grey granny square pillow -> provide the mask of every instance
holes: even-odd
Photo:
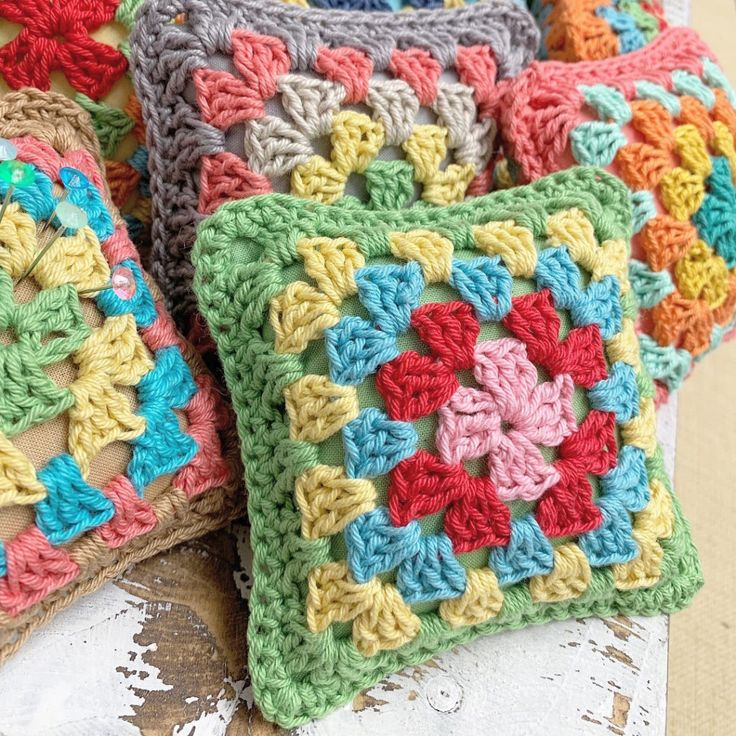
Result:
[[[154,0],[145,4],[131,38],[133,71],[147,126],[154,219],[152,271],[162,285],[177,321],[196,338],[195,301],[191,288],[192,272],[189,256],[198,222],[224,202],[273,191],[291,193],[325,203],[361,204],[379,209],[403,207],[418,200],[444,205],[489,191],[495,132],[491,111],[497,80],[515,75],[534,58],[539,34],[529,13],[511,0],[498,0],[458,9],[392,13],[323,10],[250,0]]]

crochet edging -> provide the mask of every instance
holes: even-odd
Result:
[[[290,585],[277,574],[269,573],[268,534],[259,515],[263,504],[270,505],[269,490],[257,481],[258,467],[243,454],[247,473],[252,477],[248,506],[251,514],[255,577],[250,605],[249,638],[254,692],[265,716],[289,728],[320,716],[349,701],[354,693],[402,667],[420,663],[430,657],[477,636],[554,620],[595,615],[671,613],[685,606],[702,584],[702,576],[687,524],[661,465],[661,451],[651,475],[663,483],[672,497],[676,522],[673,536],[661,542],[665,555],[664,564],[672,571],[675,567],[683,573],[645,590],[621,592],[611,591],[599,601],[537,606],[534,611],[455,631],[422,617],[422,630],[415,641],[395,651],[381,653],[367,661],[345,648],[342,663],[328,659],[335,649],[323,657],[322,667],[311,680],[304,672],[290,672],[278,662],[281,648],[294,646],[293,638],[298,628],[286,613],[301,605],[299,585]],[[279,195],[272,195],[228,204],[201,226],[194,256],[197,272],[195,287],[219,347],[229,385],[236,390],[238,371],[235,354],[228,349],[227,333],[233,326],[226,315],[220,318],[219,311],[226,311],[225,300],[233,294],[209,279],[208,258],[221,264],[224,257],[232,265],[241,263],[227,247],[231,237],[244,235],[256,244],[259,228],[245,230],[254,221],[247,216],[264,204],[296,206],[301,212],[338,219],[351,215],[349,210],[340,211]],[[503,195],[492,195],[446,209],[456,215],[473,206],[489,211],[495,205],[525,204],[535,195],[552,199],[556,182],[571,188],[593,174],[601,185],[601,192],[620,197],[624,194],[621,184],[612,177],[584,169],[574,169]],[[300,521],[298,509],[281,506],[278,512],[281,523],[290,527],[298,538]],[[278,451],[279,437],[285,436],[285,419],[272,421],[272,453]],[[324,673],[331,666],[338,668],[341,687],[327,692]],[[245,437],[253,430],[244,407],[238,407],[238,428]],[[247,331],[250,339],[257,339],[258,327],[246,325],[247,317],[238,327]],[[623,211],[617,225],[630,232],[629,216]],[[417,216],[408,211],[394,214],[396,221],[406,218],[416,220]],[[227,284],[232,288],[234,269],[225,268]],[[235,214],[236,225],[227,227],[225,222]],[[358,220],[372,215],[359,211]],[[304,640],[314,636],[305,631]],[[254,661],[261,655],[267,662]],[[578,196],[579,206],[586,199]],[[439,216],[450,221],[450,214]],[[245,304],[238,312],[245,315]]]

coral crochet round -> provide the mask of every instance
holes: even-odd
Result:
[[[127,69],[127,61],[119,51],[92,38],[89,34],[113,19],[119,0],[69,0],[65,2],[50,0],[3,0],[0,4],[0,17],[23,26],[17,37],[0,49],[0,70],[10,86],[16,89],[29,85],[47,91],[51,84],[50,74],[54,71],[62,71],[73,88],[95,99],[106,94]]]

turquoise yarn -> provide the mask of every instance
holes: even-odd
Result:
[[[465,593],[466,583],[466,572],[454,555],[451,540],[446,534],[420,536],[418,552],[401,563],[397,572],[397,587],[406,603],[411,604],[456,598]]]
[[[492,547],[489,558],[489,565],[494,571],[501,587],[507,587],[537,575],[545,575],[552,571],[554,565],[553,548],[531,513],[511,521],[511,536],[509,544],[505,547]]]
[[[377,329],[369,322],[358,316],[345,316],[335,326],[324,331],[325,351],[329,360],[331,380],[335,383],[346,385],[360,385],[366,377],[374,373],[382,365],[392,360],[400,354],[394,335]]]
[[[601,493],[610,498],[617,498],[625,509],[633,513],[641,511],[648,505],[651,496],[644,452],[639,448],[628,445],[620,449],[616,466],[601,478]]]
[[[414,260],[404,265],[392,265],[370,266],[359,269],[355,272],[355,279],[360,300],[369,313],[376,326],[386,333],[395,335],[403,333],[409,328],[412,311],[419,306],[420,296],[425,286],[424,278],[419,264]]]
[[[625,363],[618,361],[611,366],[608,377],[595,384],[589,392],[589,398],[592,408],[607,412],[614,412],[618,422],[626,422],[638,415],[640,396],[635,372],[631,366]]]
[[[342,431],[345,454],[345,467],[348,478],[374,478],[388,473],[400,462],[413,454],[417,450],[418,437],[413,424],[389,419],[383,412],[376,408],[371,407],[361,411],[358,417],[347,424]]]
[[[460,295],[462,299],[473,306],[480,321],[499,321],[511,310],[512,278],[498,256],[476,258],[468,261],[453,259],[449,283]]]
[[[346,526],[344,535],[347,551],[347,561],[353,576],[358,583],[366,583],[376,575],[396,568],[409,558],[419,553],[421,548],[421,528],[418,522],[412,521],[405,526],[398,527],[394,526],[385,507],[379,507],[362,515]]]
[[[98,490],[85,481],[75,460],[69,454],[62,454],[52,458],[49,462],[37,475],[38,479],[47,489],[49,495],[35,505],[36,525],[52,545],[61,545],[82,533],[108,521],[113,517],[115,510],[113,503]]]

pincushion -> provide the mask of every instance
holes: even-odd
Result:
[[[217,345],[237,415],[248,488],[254,566],[248,653],[255,700],[267,718],[289,727],[326,713],[388,674],[483,634],[571,616],[669,613],[686,604],[702,582],[697,557],[665,472],[655,435],[654,388],[640,357],[634,326],[636,308],[626,270],[632,215],[625,186],[596,169],[573,169],[519,188],[444,207],[385,211],[329,206],[275,193],[226,204],[200,226],[194,254],[196,293]]]
[[[644,362],[661,387],[662,398],[681,384],[694,363],[733,330],[736,312],[736,94],[708,48],[691,29],[675,28],[666,31],[645,48],[614,60],[570,64],[555,62],[537,63],[506,86],[499,108],[499,119],[512,178],[519,184],[578,163],[605,166],[627,185],[634,212],[634,234],[630,272],[633,287],[642,308],[639,324]]]
[[[17,159],[30,167],[32,184],[14,187],[0,223],[0,565],[0,661],[16,650],[33,630],[61,609],[142,558],[222,526],[242,511],[244,496],[240,486],[236,444],[230,414],[192,347],[177,333],[155,286],[145,274],[105,184],[97,143],[87,114],[60,94],[29,90],[0,97],[0,137],[12,141]],[[31,264],[58,226],[64,170],[82,174],[88,188],[66,190],[66,200],[85,212],[88,226],[64,229],[27,276]],[[0,197],[5,198],[10,184],[0,180]],[[126,275],[130,278],[124,291],[117,287]]]
[[[147,124],[154,217],[152,270],[170,302],[173,314],[186,329],[195,310],[189,256],[197,223],[223,202],[273,191],[289,192],[329,204],[345,198],[346,207],[362,203],[374,208],[398,208],[418,199],[441,205],[488,191],[495,127],[488,113],[498,79],[516,74],[535,54],[538,34],[530,14],[509,0],[503,0],[460,9],[391,13],[367,13],[312,9],[248,0],[159,0],[144,6],[132,37],[134,73]]]

